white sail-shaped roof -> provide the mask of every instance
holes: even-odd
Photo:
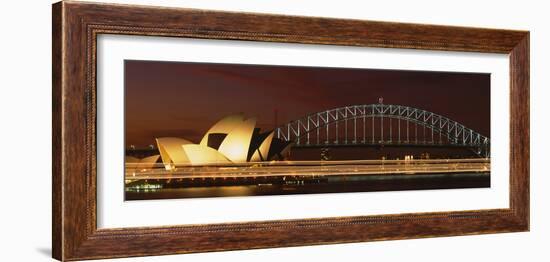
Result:
[[[205,146],[209,145],[208,144],[208,139],[210,134],[219,133],[224,134],[228,134],[234,129],[240,125],[241,125],[244,120],[244,116],[241,112],[240,114],[235,114],[227,116],[220,120],[209,129],[203,137],[200,143],[200,145]]]
[[[172,170],[175,166],[189,164],[189,159],[182,147],[182,145],[193,144],[189,141],[181,138],[169,137],[162,138],[156,138],[158,148],[164,165],[167,170]]]
[[[205,146],[194,144],[189,144],[181,146],[188,157],[189,161],[191,165],[204,165],[221,164],[232,163],[229,159],[215,149]]]
[[[272,131],[262,142],[260,146],[254,152],[250,161],[254,162],[261,161],[267,161],[268,159],[269,150],[274,136],[274,132]]]
[[[254,130],[256,123],[256,118],[250,118],[246,120],[237,124],[225,138],[218,149],[219,153],[220,152],[233,162],[237,163],[242,162],[247,162],[248,153]]]
[[[270,148],[274,138],[274,133],[272,132],[264,138],[258,148],[250,149],[254,133],[256,122],[256,118],[251,118],[245,119],[243,114],[233,114],[222,119],[212,126],[203,137],[200,144],[194,144],[185,139],[172,137],[157,138],[156,140],[162,161],[167,170],[171,170],[179,166],[201,165],[231,163],[240,163],[247,162],[250,150],[255,150],[249,161],[267,161]],[[224,134],[225,136],[217,149],[210,147],[208,139],[211,134]],[[134,162],[134,159],[129,159],[130,162]]]

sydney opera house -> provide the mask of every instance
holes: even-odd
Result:
[[[242,114],[234,114],[226,117],[220,120],[209,129],[198,144],[192,142],[184,138],[168,137],[156,138],[156,142],[160,155],[151,156],[141,159],[129,156],[126,157],[126,164],[127,172],[133,169],[151,169],[160,158],[166,170],[174,170],[179,167],[188,166],[222,165],[277,160],[282,160],[290,147],[290,143],[276,138],[273,131],[261,132],[260,128],[256,128],[256,118],[247,118]]]

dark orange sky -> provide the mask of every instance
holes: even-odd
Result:
[[[378,97],[383,97],[386,104],[397,104],[415,107],[437,113],[459,122],[486,136],[490,135],[490,74],[383,70],[309,67],[196,63],[143,61],[126,60],[125,65],[125,106],[126,146],[133,145],[143,147],[154,143],[154,137],[175,136],[198,142],[202,136],[216,121],[229,114],[242,112],[249,117],[257,117],[259,127],[265,130],[274,128],[274,110],[278,112],[277,121],[279,125],[308,114],[346,105],[378,103]]]

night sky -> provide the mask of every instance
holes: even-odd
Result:
[[[169,136],[184,138],[198,143],[205,132],[217,121],[227,115],[242,112],[248,117],[257,117],[257,127],[268,130],[311,113],[348,105],[372,104],[377,103],[379,97],[383,97],[385,104],[397,104],[424,109],[448,117],[486,136],[490,136],[490,74],[358,69],[339,68],[225,64],[140,61],[129,60],[125,62],[125,108],[126,146],[133,145],[140,148],[154,143],[154,138]]]

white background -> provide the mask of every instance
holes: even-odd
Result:
[[[549,20],[544,1],[472,1],[468,0],[448,2],[438,1],[332,1],[197,1],[118,1],[214,9],[380,20],[519,29],[531,30],[531,142],[531,215],[531,232],[523,233],[392,241],[293,248],[285,248],[129,259],[124,261],[233,261],[263,261],[300,260],[333,261],[339,259],[350,261],[394,261],[401,260],[418,261],[548,261],[547,247],[550,242],[550,213],[547,209],[550,198],[550,191],[546,189],[550,184],[549,174],[547,166],[550,128],[545,115],[546,105],[550,96],[548,74],[549,63],[550,29],[545,25]],[[0,43],[0,115],[1,122],[0,135],[3,147],[0,197],[1,201],[0,236],[2,247],[0,257],[2,261],[48,261],[51,254],[51,34],[51,9],[49,1],[11,1],[3,4],[0,12],[2,39]]]
[[[507,55],[413,50],[272,43],[243,41],[229,41],[198,39],[109,35],[100,35],[98,42],[98,93],[97,148],[98,224],[98,228],[129,227],[250,221],[345,216],[484,209],[509,207],[509,117],[508,113],[509,103],[509,60]],[[409,191],[340,193],[336,194],[304,194],[300,195],[210,198],[149,201],[123,201],[123,189],[124,101],[124,59],[143,60],[289,65],[391,69],[472,72],[491,73],[491,188]]]

